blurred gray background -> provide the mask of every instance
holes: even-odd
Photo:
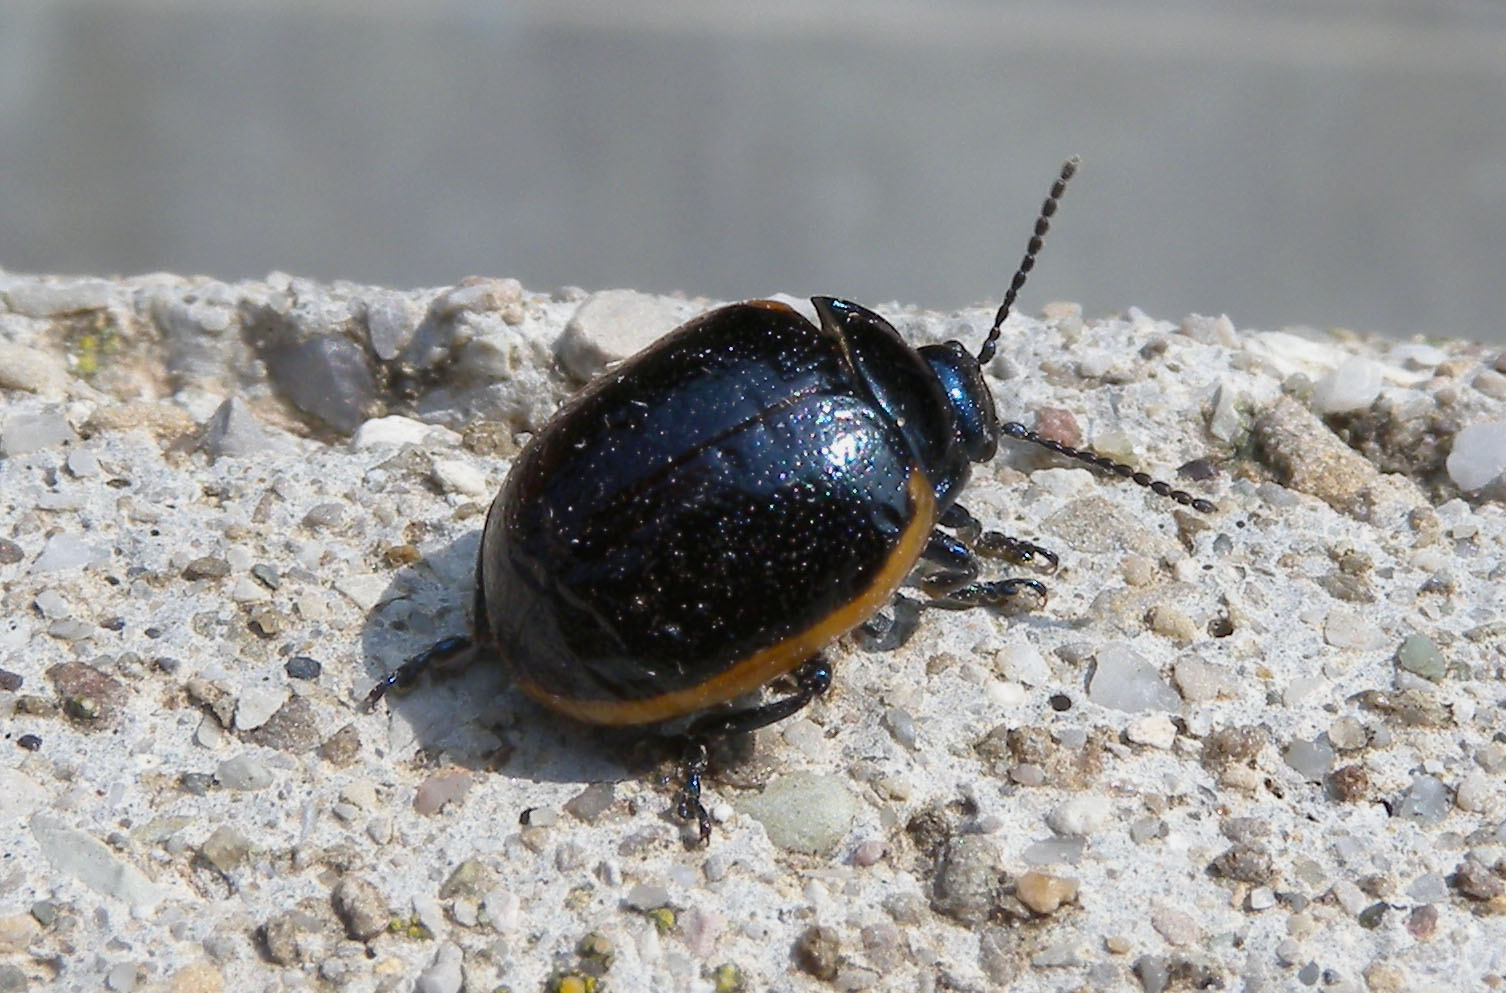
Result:
[[[999,299],[1059,161],[1074,151],[1085,159],[1023,305],[1075,298],[1093,315],[1137,305],[1156,316],[1227,311],[1242,327],[1313,326],[1506,341],[1499,288],[1506,279],[1506,3],[1240,2],[1226,3],[787,0],[764,3],[544,0],[510,3],[417,0],[0,2],[0,266],[14,271],[119,274],[161,269],[241,279],[280,270],[406,287],[450,283],[469,274],[518,276],[529,288],[626,286],[735,299],[781,291],[946,308]]]

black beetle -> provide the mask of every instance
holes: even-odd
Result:
[[[680,815],[697,821],[703,842],[711,831],[699,792],[709,738],[763,727],[796,712],[828,687],[832,671],[820,654],[830,643],[873,618],[923,559],[934,570],[923,580],[933,606],[958,608],[1001,603],[1028,590],[1043,598],[1046,589],[1033,578],[980,582],[973,550],[1055,567],[1055,555],[1031,543],[988,532],[957,502],[973,463],[992,459],[1002,433],[1115,472],[1203,512],[1213,505],[1096,454],[1059,445],[1015,423],[999,424],[983,371],[1078,160],[1066,161],[1044,204],[1023,259],[977,357],[955,341],[912,349],[881,316],[848,301],[814,297],[819,327],[782,303],[759,301],[727,305],[691,320],[593,383],[563,407],[520,453],[488,513],[477,566],[472,634],[444,640],[405,663],[371,690],[370,706],[390,687],[407,685],[430,663],[478,645],[497,654],[525,693],[557,712],[591,724],[649,726],[690,717]],[[722,705],[791,674],[795,692],[767,704],[734,710]]]

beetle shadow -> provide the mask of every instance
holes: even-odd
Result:
[[[522,694],[499,659],[485,649],[471,649],[445,664],[432,665],[410,689],[388,692],[377,705],[376,712],[391,711],[389,746],[394,753],[405,754],[411,745],[430,761],[498,775],[517,782],[618,782],[642,775],[670,753],[656,740],[576,723],[545,709]],[[361,635],[365,680],[357,688],[362,693],[407,659],[445,637],[470,633],[470,610],[474,595],[475,564],[482,535],[479,527],[396,572],[378,604],[367,613]]]

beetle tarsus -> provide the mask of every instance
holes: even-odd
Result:
[[[682,763],[684,783],[678,796],[676,811],[679,817],[685,820],[694,819],[697,823],[701,846],[709,844],[711,833],[711,823],[709,813],[701,800],[701,782],[709,762],[709,752],[705,738],[692,736],[687,741]]]
[[[446,661],[472,648],[473,642],[469,636],[453,636],[441,640],[406,660],[373,687],[363,702],[362,709],[369,712],[392,689],[402,690],[412,686],[423,672],[432,665]]]
[[[962,610],[983,606],[993,606],[998,607],[1015,605],[1015,598],[1028,590],[1039,598],[1037,606],[1043,605],[1048,595],[1046,587],[1041,583],[1032,579],[1009,578],[1001,580],[975,583],[958,588],[927,602],[925,606],[941,609]]]
[[[1059,565],[1059,558],[1056,553],[1042,546],[995,531],[988,531],[980,535],[972,545],[977,554],[995,558],[1001,558],[1018,565],[1032,565],[1048,573],[1054,573]]]
[[[676,813],[683,819],[697,821],[701,843],[708,844],[711,832],[710,817],[701,800],[702,779],[709,763],[709,739],[747,733],[785,719],[802,709],[830,687],[833,668],[819,656],[800,665],[791,674],[796,682],[796,692],[771,703],[726,714],[710,714],[693,722],[685,734],[686,743],[682,767],[684,782],[676,803]]]

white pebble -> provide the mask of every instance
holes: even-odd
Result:
[[[435,459],[432,468],[432,475],[436,483],[447,493],[456,493],[468,496],[479,496],[485,494],[488,490],[485,474],[469,463],[458,459]]]
[[[1088,837],[1100,831],[1108,822],[1111,812],[1108,801],[1100,797],[1084,796],[1067,801],[1047,814],[1046,821],[1049,827],[1058,834],[1077,837]]]
[[[1382,385],[1381,368],[1376,362],[1360,357],[1351,357],[1321,378],[1316,384],[1311,402],[1314,410],[1321,414],[1341,413],[1367,409],[1379,395]]]
[[[243,690],[237,701],[234,723],[237,730],[248,731],[261,727],[286,701],[289,695],[288,686],[262,683],[254,683]]]
[[[1133,720],[1126,728],[1126,738],[1133,743],[1145,745],[1160,749],[1170,749],[1175,741],[1177,731],[1176,726],[1167,714],[1159,713]]]
[[[456,445],[462,440],[457,433],[445,427],[431,424],[398,415],[392,415],[367,420],[355,431],[350,443],[353,449],[360,450],[382,445],[396,446],[405,444]]]
[[[1506,472],[1506,420],[1471,425],[1458,432],[1446,462],[1447,471],[1452,481],[1463,490],[1471,491],[1483,488]]]

